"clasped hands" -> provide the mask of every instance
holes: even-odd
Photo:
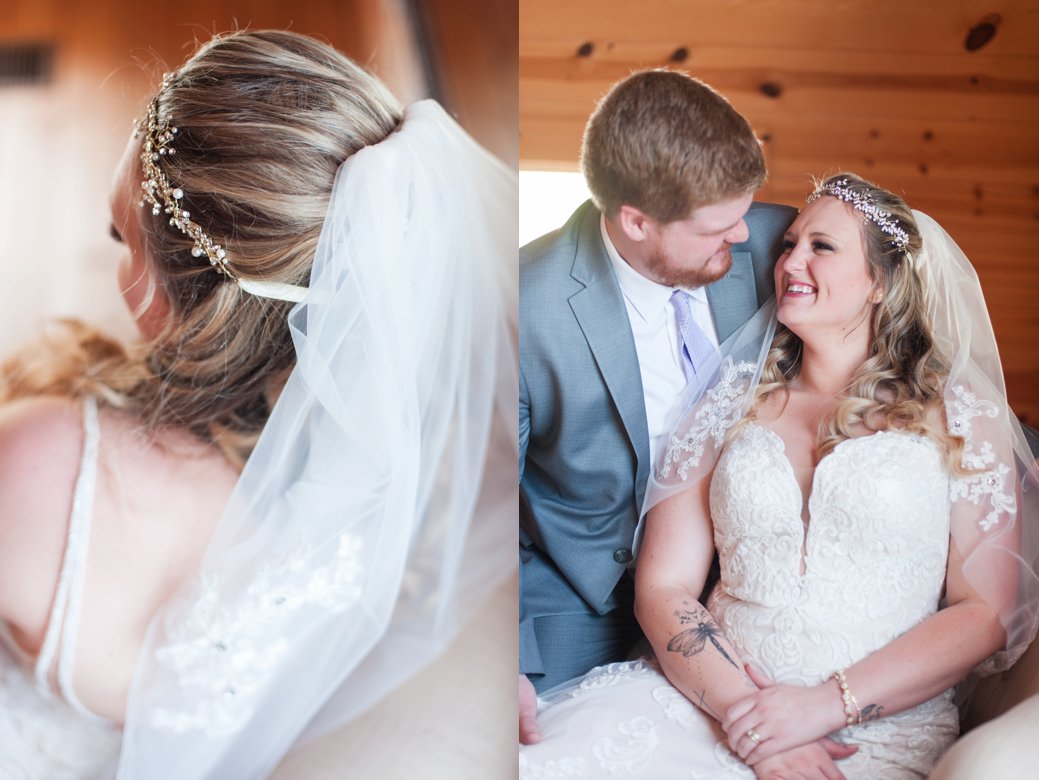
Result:
[[[746,671],[759,690],[732,705],[725,714],[721,725],[727,734],[730,748],[761,778],[807,777],[839,780],[844,777],[836,768],[835,761],[855,753],[858,748],[844,746],[829,739],[825,736],[843,724],[843,710],[838,690],[828,682],[820,685],[806,686],[775,684],[748,664]]]

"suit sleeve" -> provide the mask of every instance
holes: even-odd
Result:
[[[534,554],[532,550],[526,549],[521,542],[518,548],[519,558],[519,670],[521,674],[543,674],[543,666],[533,625],[533,618],[525,610],[525,601],[522,597],[525,578],[530,576],[529,565]],[[519,376],[518,429],[519,437],[519,458],[518,465],[520,482],[522,481],[530,428],[530,413],[528,388],[521,366]]]
[[[530,424],[530,418],[529,395],[522,367],[520,367],[519,374],[518,430],[519,453],[518,458],[518,479],[522,482],[527,447],[529,438]]]

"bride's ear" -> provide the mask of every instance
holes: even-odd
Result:
[[[161,283],[149,269],[149,263],[143,255],[145,250],[139,245],[136,252],[130,251],[120,265],[118,275],[120,292],[141,334],[147,339],[153,339],[170,326],[171,306]]]
[[[871,294],[868,300],[872,304],[879,304],[883,300],[884,296],[884,289],[878,286]]]

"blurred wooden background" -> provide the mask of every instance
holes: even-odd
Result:
[[[828,0],[643,0],[639,2],[523,0],[520,7],[520,166],[524,169],[575,170],[585,120],[608,86],[637,68],[679,67],[719,89],[748,118],[763,141],[771,174],[758,199],[800,205],[811,188],[810,177],[846,168],[902,194],[911,205],[938,218],[971,258],[981,277],[1000,348],[1011,402],[1018,415],[1039,426],[1039,115],[1039,2],[1035,0]]]
[[[427,96],[437,97],[490,150],[514,166],[517,158],[517,0],[221,0],[142,3],[125,0],[0,0],[0,64],[11,47],[42,43],[54,52],[50,77],[42,84],[18,84],[0,79],[0,355],[37,334],[43,323],[57,316],[78,316],[119,333],[133,327],[118,296],[115,278],[115,247],[108,235],[108,195],[112,175],[133,123],[159,82],[162,72],[183,62],[196,44],[216,33],[244,27],[288,29],[322,38],[376,72],[405,103]]]

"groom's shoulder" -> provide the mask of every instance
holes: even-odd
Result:
[[[585,222],[599,213],[592,201],[588,200],[581,205],[576,210],[562,226],[533,240],[520,248],[519,257],[521,273],[548,266],[565,265],[568,260],[572,264],[580,242],[580,235]],[[569,272],[569,265],[565,270]]]
[[[754,201],[745,217],[749,229],[752,233],[756,226],[761,228],[785,230],[798,214],[798,209],[789,205]]]

